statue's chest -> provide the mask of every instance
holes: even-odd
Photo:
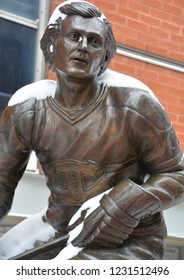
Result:
[[[71,124],[61,117],[55,116],[50,116],[46,122],[43,133],[38,145],[39,152],[47,162],[51,162],[63,159],[71,159],[83,161],[91,160],[98,163],[105,163],[122,162],[123,158],[127,158],[127,153],[129,153],[128,132],[126,127],[125,116],[124,112],[121,110],[116,110],[113,108],[101,108],[101,110],[96,110],[75,124]]]

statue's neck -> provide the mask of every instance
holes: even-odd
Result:
[[[67,109],[79,110],[83,109],[89,105],[96,97],[99,93],[98,85],[95,78],[86,78],[88,79],[81,78],[69,77],[65,75],[57,75],[57,87],[55,97],[56,101],[63,107]]]

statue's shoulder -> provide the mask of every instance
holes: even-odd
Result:
[[[23,103],[28,103],[30,99],[35,99],[37,100],[44,99],[48,96],[54,96],[56,87],[56,82],[52,80],[41,80],[27,85],[23,87],[16,91],[10,99],[8,105],[8,106],[12,106]]]
[[[56,82],[49,80],[42,80],[25,86],[16,91],[9,101],[8,105],[5,109],[1,117],[1,126],[5,125],[11,127],[13,124],[22,122],[23,121],[27,123],[33,120],[34,118],[35,113],[38,100],[44,99],[48,96],[52,96],[55,92]]]
[[[103,83],[110,87],[125,88],[134,88],[141,89],[150,93],[150,94],[154,94],[153,93],[150,88],[141,81],[131,76],[127,75],[111,70],[107,69],[102,75],[98,77],[98,81]]]
[[[11,106],[7,106],[3,112],[0,119],[0,132],[7,130],[14,127],[18,125],[18,126],[22,123],[24,123],[23,127],[26,128],[30,129],[31,127],[31,122],[33,122],[35,116],[36,108],[36,100],[35,98],[31,98],[27,100],[13,105]]]
[[[162,128],[167,127],[171,123],[166,112],[162,105],[157,98],[150,88],[144,84],[144,83],[133,77],[122,74],[111,70],[107,70],[103,76],[99,80],[104,83],[106,83],[109,89],[110,101],[114,106],[121,106],[125,107],[133,112],[138,115],[146,119],[155,125],[162,119],[162,124],[158,125]],[[162,126],[163,123],[163,127]]]

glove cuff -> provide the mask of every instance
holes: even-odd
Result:
[[[139,220],[129,215],[122,210],[111,197],[107,194],[105,194],[100,201],[100,204],[104,211],[110,216],[121,223],[122,220],[122,223],[129,227],[133,227],[133,228],[137,226],[139,221]]]
[[[113,209],[118,208],[120,212],[130,217],[132,217],[132,219],[139,220],[151,215],[152,215],[160,210],[161,210],[161,202],[159,198],[153,194],[142,187],[138,185],[132,181],[128,179],[126,179],[114,187],[107,195],[109,199],[102,198],[101,202],[105,210],[110,212],[109,208]],[[108,204],[108,207],[105,205]]]

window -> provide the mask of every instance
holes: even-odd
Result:
[[[0,35],[0,53],[3,54],[0,59],[1,67],[0,84],[0,88],[1,92],[5,93],[12,94],[18,89],[24,85],[30,83],[34,80],[35,55],[36,37],[36,30],[27,26],[4,19],[1,18],[0,21],[1,30]]]
[[[25,85],[33,82],[36,80],[44,78],[44,69],[45,65],[42,54],[39,49],[39,41],[47,23],[49,10],[49,1],[41,0],[1,0],[0,3],[0,54],[1,52],[0,61],[0,115],[7,104],[10,97],[15,91]]]
[[[27,18],[31,20],[36,20],[38,19],[39,9],[39,1],[37,0],[1,0],[0,7],[0,9],[22,17]]]

